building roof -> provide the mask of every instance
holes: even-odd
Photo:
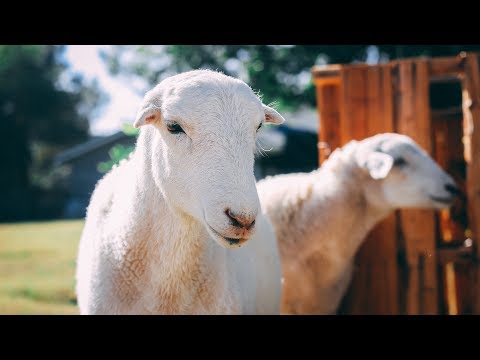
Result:
[[[53,161],[53,165],[56,166],[62,165],[70,162],[91,152],[96,150],[101,147],[111,144],[125,138],[130,137],[124,133],[125,132],[120,131],[108,136],[98,136],[91,139],[85,142],[68,149],[62,152],[55,156]]]
[[[304,139],[306,137],[316,136],[316,133],[308,129],[299,129],[284,125],[264,129],[259,135],[260,145],[266,149],[268,149],[270,155],[281,153],[285,150],[287,139],[293,137],[300,139]],[[104,146],[112,144],[120,140],[131,137],[120,131],[109,136],[95,137],[81,144],[77,145],[58,154],[53,161],[53,166],[59,166],[70,162],[86,155]]]

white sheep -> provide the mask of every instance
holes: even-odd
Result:
[[[351,141],[342,148],[335,150],[322,167],[310,173],[285,174],[267,178],[257,184],[261,204],[273,223],[279,244],[283,274],[283,288],[281,312],[287,314],[332,314],[336,312],[351,280],[355,254],[371,229],[396,209],[403,208],[426,208],[439,209],[451,205],[458,191],[452,178],[447,174],[410,138],[404,135],[387,133],[373,136],[362,141]]]
[[[278,314],[280,310],[281,288],[281,274],[279,254],[273,229],[266,217],[261,215],[253,170],[257,131],[264,122],[279,124],[285,119],[273,109],[263,104],[246,83],[220,73],[206,70],[195,70],[167,78],[146,94],[134,124],[142,129],[132,157],[104,176],[97,185],[88,208],[85,226],[80,242],[76,273],[78,302],[81,314]]]

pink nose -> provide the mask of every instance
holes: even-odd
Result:
[[[239,228],[243,228],[247,230],[251,229],[255,224],[255,215],[251,214],[238,214],[234,213],[231,209],[227,209],[226,208],[225,213],[230,220],[232,225]]]

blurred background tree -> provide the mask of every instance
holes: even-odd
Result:
[[[53,179],[60,174],[60,169],[49,170],[48,161],[53,154],[66,147],[87,139],[89,126],[88,116],[104,99],[96,83],[86,84],[80,76],[67,79],[64,75],[67,66],[62,60],[63,46],[11,46],[1,45],[0,50],[0,149],[2,172],[0,180],[0,221],[18,220],[46,216],[45,212],[53,211],[59,192],[54,192],[55,196],[46,196],[53,184]]]
[[[456,55],[463,51],[480,51],[480,45],[380,45],[376,46],[358,45],[181,45],[143,46],[113,46],[110,51],[101,54],[107,63],[112,74],[130,77],[139,94],[143,94],[148,88],[166,77],[181,72],[201,68],[217,69],[227,74],[240,78],[250,84],[254,90],[260,90],[265,103],[276,101],[280,111],[292,111],[303,105],[315,107],[315,94],[310,72],[311,67],[316,64],[363,62],[377,63],[388,61],[392,59],[416,56],[447,56]]]

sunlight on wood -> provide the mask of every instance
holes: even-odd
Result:
[[[446,286],[448,310],[448,315],[458,315],[458,306],[456,290],[456,282],[455,277],[454,262],[450,262],[446,264],[445,268]]]

